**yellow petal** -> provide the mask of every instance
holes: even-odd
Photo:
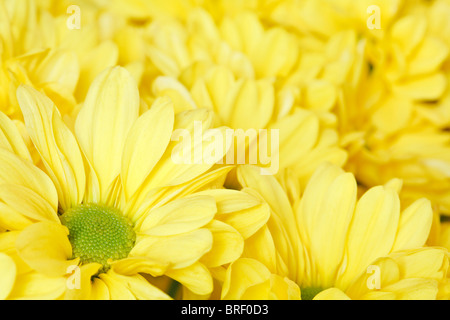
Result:
[[[92,277],[98,272],[101,267],[101,265],[97,263],[89,263],[79,267],[77,266],[74,267],[71,274],[70,273],[66,282],[67,284],[67,289],[65,294],[64,299],[69,300],[88,300],[91,298],[92,284]]]
[[[313,81],[307,85],[305,95],[305,101],[308,108],[314,110],[326,111],[330,111],[334,105],[336,101],[337,97],[336,87],[329,83],[325,81],[316,80],[318,81]]]
[[[110,290],[111,294],[111,299],[122,299],[119,292],[116,292],[123,286],[125,289],[125,294],[123,297],[126,299],[133,297],[139,300],[172,300],[169,296],[156,287],[149,283],[144,277],[140,275],[126,276],[116,273],[110,270],[107,274],[102,274],[101,279],[104,280]]]
[[[17,249],[21,258],[34,269],[50,276],[60,276],[67,273],[68,268],[78,264],[78,259],[70,260],[72,253],[72,248],[67,236],[68,232],[67,228],[61,225],[51,222],[39,222],[28,227],[23,231],[19,235],[16,242]]]
[[[105,282],[98,278],[94,278],[92,281],[90,299],[93,300],[110,300],[110,295],[109,290]]]
[[[430,201],[426,199],[419,199],[413,203],[401,213],[400,218],[396,239],[392,251],[396,251],[423,246],[428,238],[432,226],[433,214]]]
[[[93,179],[88,200],[96,202],[106,201],[116,178],[120,173],[123,149],[128,132],[138,117],[139,107],[139,92],[135,81],[125,68],[119,67],[106,69],[95,79],[90,88],[83,106],[78,115],[75,125],[75,132],[81,147],[93,171]]]
[[[400,19],[393,25],[391,33],[394,40],[401,46],[402,50],[405,54],[409,54],[420,42],[422,40],[427,28],[427,22],[425,18],[420,16],[415,16],[409,15]]]
[[[16,212],[32,220],[39,221],[50,221],[59,223],[59,219],[55,210],[49,203],[38,194],[31,189],[18,185],[1,184],[0,187],[0,198],[4,203],[7,206]]]
[[[33,223],[32,220],[24,216],[19,212],[13,208],[8,206],[3,203],[0,203],[0,226],[6,230],[22,230],[29,225]]]
[[[417,249],[403,251],[389,255],[394,258],[398,264],[404,278],[420,278],[433,279],[441,281],[445,278],[449,262],[448,252],[442,248],[435,248],[426,247]]]
[[[168,270],[166,274],[169,277],[179,282],[189,290],[199,295],[206,295],[212,292],[213,288],[213,280],[210,273],[206,267],[201,262],[197,262],[185,268]]]
[[[393,259],[389,257],[384,257],[378,259],[368,266],[364,272],[359,277],[354,279],[350,287],[346,290],[346,294],[353,299],[357,300],[361,299],[371,292],[380,290],[387,286],[400,280],[401,276],[401,271],[397,262]]]
[[[339,289],[337,288],[330,288],[321,292],[314,297],[313,300],[351,300],[346,294]]]
[[[58,206],[58,197],[54,185],[47,175],[31,163],[8,151],[0,148],[0,184],[6,184],[13,185],[17,188],[30,190],[35,195],[34,199],[39,199],[43,202],[38,206],[50,209],[43,216],[50,217],[51,215],[51,220],[58,220],[56,213]],[[10,206],[14,211],[14,205]]]
[[[322,285],[328,287],[333,284],[337,271],[343,258],[345,247],[347,240],[346,236],[353,215],[356,199],[356,193],[357,191],[355,177],[349,173],[345,173],[339,167],[326,164],[320,167],[311,178],[306,188],[297,211],[297,219],[301,237],[309,251],[315,274],[315,281],[308,286],[318,286]]]
[[[130,257],[137,257],[141,256],[146,257],[154,261],[159,261],[170,264],[175,268],[181,268],[189,266],[197,261],[207,252],[211,249],[213,240],[210,230],[204,229],[199,229],[190,232],[174,236],[166,236],[162,237],[154,236],[143,236],[136,244],[130,253]]]
[[[352,278],[359,275],[372,261],[379,257],[385,256],[391,251],[397,231],[400,211],[400,203],[398,195],[391,189],[385,189],[382,185],[371,189],[364,194],[358,202],[353,217],[347,238],[346,259],[347,259],[343,276],[338,281],[339,287],[343,288],[347,287]]]
[[[10,257],[4,253],[0,252],[0,263],[1,267],[0,280],[1,285],[0,288],[0,300],[6,299],[10,293],[13,287],[15,282],[17,269],[14,260]]]
[[[107,273],[102,273],[99,275],[99,279],[104,282],[108,290],[110,299],[113,300],[136,300],[136,297],[130,289],[127,282],[123,278],[119,277],[111,270]]]
[[[169,144],[173,129],[174,115],[173,106],[170,100],[164,98],[160,98],[154,102],[150,110],[143,114],[135,123],[128,135],[123,152],[121,173],[125,194],[128,199],[136,192],[163,154]]]
[[[419,49],[415,53],[409,62],[409,70],[408,75],[412,77],[418,74],[423,74],[432,72],[438,69],[440,66],[448,56],[449,50],[446,44],[437,38],[429,37],[425,37]]]
[[[118,49],[116,44],[111,41],[103,41],[96,47],[83,53],[80,58],[80,81],[78,81],[75,93],[78,101],[84,101],[90,85],[97,75],[105,69],[113,66],[117,63],[118,55]]]
[[[256,191],[260,198],[262,200],[268,204],[273,214],[277,215],[282,222],[284,227],[287,229],[290,236],[294,237],[297,233],[294,214],[288,198],[278,181],[272,176],[260,174],[259,168],[252,166],[239,166],[237,170],[239,183],[245,188],[251,189]]]
[[[217,210],[214,198],[207,196],[198,196],[194,195],[186,198],[183,198],[172,201],[165,205],[149,211],[140,228],[140,232],[148,235],[157,236],[169,236],[192,231],[205,225],[212,220]]]
[[[406,80],[402,82],[397,83],[393,88],[393,92],[398,95],[402,95],[408,98],[418,100],[436,100],[440,98],[444,92],[447,85],[447,80],[444,74],[438,73],[429,75],[423,76],[416,79],[415,78]]]
[[[80,203],[84,196],[85,184],[85,177],[83,160],[76,139],[62,120],[56,107],[51,100],[31,87],[25,86],[20,86],[17,91],[17,97],[23,113],[29,134],[44,163],[46,170],[56,187],[60,204],[65,209],[69,207]]]
[[[19,131],[17,127],[10,118],[0,111],[0,147],[7,149],[25,159],[31,160],[31,156],[29,151],[22,136]]]
[[[383,291],[391,292],[396,295],[396,300],[435,300],[438,292],[438,284],[436,280],[426,279],[404,279],[383,289]]]
[[[39,65],[35,72],[38,78],[39,83],[48,83],[55,82],[62,85],[68,92],[73,93],[77,84],[80,72],[79,67],[78,58],[74,52],[67,50],[58,50],[56,51],[51,51]]]
[[[279,153],[280,163],[280,167],[286,167],[294,163],[312,149],[317,142],[319,133],[319,128],[320,126],[318,117],[310,111],[297,109],[293,114],[289,115],[270,125],[269,129],[279,129],[279,144],[280,148]]]
[[[170,140],[172,140],[163,156],[155,166],[145,182],[145,190],[150,190],[157,187],[162,187],[171,186],[184,183],[195,178],[208,170],[217,162],[223,158],[230,146],[231,142],[226,141],[225,127],[210,129],[212,118],[212,114],[209,110],[203,109],[198,109],[178,113],[175,118],[174,132]]]
[[[254,286],[265,282],[270,286],[270,271],[261,263],[253,259],[243,258],[236,261],[230,265],[227,271],[225,280],[223,284],[222,295],[222,300],[238,300],[242,298],[247,290]],[[248,294],[246,298],[250,298]]]
[[[134,275],[140,273],[147,273],[155,277],[160,276],[164,274],[169,264],[168,263],[157,260],[156,261],[146,257],[128,257],[124,259],[118,260],[111,263],[113,270],[117,273],[125,275]]]
[[[14,288],[10,294],[9,299],[42,300],[53,300],[60,299],[63,295],[66,289],[66,278],[63,276],[55,277],[36,272],[30,272],[25,274],[24,274],[17,278]]]
[[[278,256],[279,254],[275,245],[273,237],[267,225],[265,225],[253,235],[247,239],[245,243],[243,257],[255,259],[264,264],[272,273],[276,273],[278,270]]]
[[[214,220],[204,227],[211,231],[213,238],[212,249],[202,257],[200,261],[208,267],[216,267],[230,263],[238,259],[243,252],[244,244],[244,239],[238,231],[231,226],[223,222],[216,220]]]
[[[222,189],[216,189],[214,190],[201,191],[198,194],[211,196],[215,198],[217,206],[217,212],[215,219],[222,221],[236,229],[245,239],[248,238],[256,232],[266,223],[269,218],[270,214],[269,206],[246,192],[241,192],[236,190]]]
[[[275,274],[271,274],[271,286],[270,299],[275,300],[301,300],[301,294],[299,286],[296,283],[285,277],[284,278]]]

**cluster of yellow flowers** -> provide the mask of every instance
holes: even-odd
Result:
[[[260,300],[341,299],[450,299],[450,0],[0,0],[0,299],[256,299]]]

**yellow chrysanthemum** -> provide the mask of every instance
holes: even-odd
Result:
[[[379,298],[402,299],[448,299],[440,290],[446,283],[448,264],[448,251],[443,248],[424,247],[430,231],[433,215],[429,200],[419,199],[406,208],[402,210],[398,194],[401,184],[397,179],[384,186],[373,187],[357,199],[357,186],[354,176],[333,165],[324,164],[313,175],[302,195],[298,195],[293,205],[281,184],[272,177],[262,176],[252,167],[239,167],[238,176],[242,186],[261,196],[270,205],[272,214],[266,228],[261,229],[251,238],[247,239],[243,257],[255,259],[262,263],[271,273],[288,278],[299,285],[303,299],[332,297],[330,298],[373,299]],[[375,286],[371,287],[368,282],[373,270],[377,270]],[[263,268],[259,267],[254,270],[260,273]],[[235,282],[240,280],[230,279]]]
[[[173,150],[176,145],[171,139],[172,133],[176,128],[192,130],[192,121],[200,120],[207,129],[212,120],[210,112],[200,109],[175,116],[170,99],[158,99],[147,112],[139,116],[139,95],[135,81],[125,69],[116,67],[104,71],[96,78],[76,119],[75,134],[65,125],[52,101],[31,87],[20,86],[17,95],[30,136],[42,159],[44,173],[28,160],[5,149],[0,149],[1,212],[3,229],[20,231],[15,243],[19,258],[32,270],[19,277],[20,287],[10,298],[37,296],[35,279],[45,285],[47,277],[52,284],[44,287],[45,297],[58,298],[122,299],[127,298],[165,299],[170,297],[149,283],[139,272],[155,276],[165,275],[179,282],[195,294],[206,295],[212,291],[212,280],[208,267],[230,263],[239,257],[243,243],[242,235],[229,224],[214,218],[218,211],[214,197],[194,192],[226,175],[230,168],[224,167],[211,171],[213,163],[179,165],[172,161]],[[247,208],[256,206],[251,212],[254,218],[268,213],[254,201]],[[236,226],[250,224],[244,219],[237,217]],[[226,213],[239,212],[239,202],[234,200],[235,207]],[[205,148],[211,143],[205,134],[201,142]],[[215,156],[218,161],[226,152],[226,146]],[[249,202],[252,197],[244,196],[241,200]],[[51,293],[46,290],[50,287],[54,289]]]

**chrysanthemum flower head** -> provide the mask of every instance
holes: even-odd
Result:
[[[432,221],[432,213],[430,202],[425,199],[420,199],[402,209],[398,194],[401,187],[400,180],[394,180],[384,186],[373,187],[358,199],[356,182],[354,176],[335,166],[324,164],[315,172],[301,196],[292,206],[283,188],[273,177],[261,177],[253,167],[239,167],[239,177],[243,186],[253,189],[269,202],[272,209],[271,221],[265,230],[261,229],[253,238],[247,240],[245,256],[261,261],[273,273],[289,278],[300,286],[303,298],[320,298],[332,293],[334,298],[368,299],[385,296],[392,299],[427,298],[435,299],[440,297],[439,289],[446,281],[448,265],[448,252],[442,248],[430,248],[424,246],[429,235]],[[365,292],[354,289],[363,286],[373,270],[379,271],[379,287],[366,286]],[[260,249],[269,247],[273,249],[262,257]],[[423,287],[424,291],[416,292],[417,285]]]
[[[214,163],[188,164],[182,165],[172,162],[172,152],[176,144],[171,139],[174,128],[192,129],[193,119],[203,121],[206,128],[211,121],[206,110],[196,110],[175,116],[171,100],[162,98],[157,100],[147,112],[139,116],[139,95],[135,81],[124,68],[116,67],[106,70],[96,78],[76,119],[75,134],[64,124],[56,107],[49,98],[28,86],[19,87],[17,94],[31,138],[42,159],[43,171],[24,158],[6,149],[0,149],[1,171],[2,227],[19,232],[15,243],[20,260],[30,269],[21,278],[21,289],[12,298],[27,294],[27,286],[33,286],[33,279],[53,281],[53,298],[170,298],[167,294],[152,286],[139,272],[155,276],[166,275],[178,281],[197,294],[209,294],[212,289],[212,278],[207,267],[229,263],[238,258],[244,242],[241,234],[228,224],[213,219],[218,210],[214,197],[194,192],[230,171],[226,167],[210,171]],[[78,276],[79,288],[74,289],[67,286],[71,272]],[[218,161],[226,152],[226,146],[216,156]],[[203,147],[212,143],[202,136]],[[213,248],[211,255],[205,256]],[[230,248],[220,244],[227,243]]]

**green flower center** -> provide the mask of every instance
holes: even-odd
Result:
[[[302,300],[313,300],[314,297],[319,293],[324,290],[324,289],[316,287],[310,287],[306,288],[301,288],[301,296]]]
[[[126,258],[135,244],[136,236],[133,226],[127,218],[117,209],[97,204],[83,204],[66,211],[61,217],[61,221],[69,230],[69,240],[72,246],[73,258],[79,257],[82,264],[97,262],[103,265],[102,269],[98,272],[106,272],[110,267],[108,260],[117,260]]]

